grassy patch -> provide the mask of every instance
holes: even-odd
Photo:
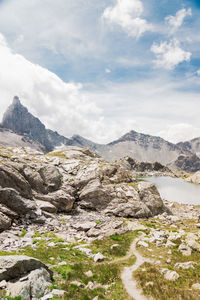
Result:
[[[66,157],[67,159],[66,154],[61,151],[56,151],[58,152],[51,152],[47,154],[47,156],[56,157],[62,158],[66,159]]]
[[[176,299],[185,300],[190,300],[188,299],[194,300],[199,299],[199,294],[197,291],[191,290],[191,285],[194,283],[199,282],[200,278],[199,272],[200,270],[199,266],[194,269],[186,270],[178,269],[178,273],[181,277],[179,279],[173,282],[164,279],[163,275],[160,274],[158,267],[147,263],[143,265],[133,274],[138,281],[140,286],[143,290],[144,294],[148,296],[152,296],[154,299],[165,300],[172,300]]]
[[[116,300],[122,299],[131,300],[124,289],[120,276],[121,276],[122,267],[132,265],[135,261],[135,257],[133,256],[126,260],[114,261],[115,260],[126,255],[133,240],[136,237],[137,233],[131,232],[118,236],[117,234],[103,240],[93,242],[89,248],[93,250],[94,253],[99,252],[106,256],[107,260],[102,263],[94,263],[93,259],[87,257],[84,253],[73,247],[78,244],[71,244],[67,245],[59,244],[54,247],[50,247],[47,245],[51,242],[61,242],[61,240],[57,238],[54,233],[43,233],[35,232],[35,241],[36,249],[29,246],[12,254],[27,255],[38,259],[47,264],[54,274],[54,280],[52,288],[61,289],[65,290],[65,295],[63,299],[69,300],[90,300],[97,296],[101,299]],[[87,286],[90,281],[97,284],[96,288],[91,289]],[[92,277],[88,277],[85,273],[89,271],[92,271]],[[82,287],[76,285],[72,281],[77,281],[81,283]],[[116,240],[119,246],[115,248],[111,249],[112,245],[116,244]],[[1,255],[6,255],[2,251]],[[52,299],[57,299],[56,297]]]
[[[184,238],[184,235],[182,239],[178,239],[172,242],[176,245],[169,252],[169,248],[163,247],[165,246],[158,247],[154,244],[149,243],[149,248],[153,251],[149,252],[147,248],[143,247],[138,247],[139,252],[145,257],[160,261],[160,263],[156,265],[147,263],[143,264],[135,273],[134,271],[134,276],[138,282],[139,287],[143,289],[144,294],[149,297],[153,297],[153,299],[166,300],[178,299],[182,300],[193,300],[200,299],[199,292],[194,290],[191,288],[194,283],[200,283],[200,252],[192,251],[191,255],[187,257],[182,255],[178,248]],[[177,224],[177,231],[183,229],[187,232],[197,232],[195,225],[195,220],[183,220]],[[159,273],[162,268],[167,268],[170,270],[176,271],[179,275],[179,279],[175,281],[171,281],[165,280],[163,275]],[[190,261],[194,262],[194,269],[190,268],[189,270],[179,269],[174,267],[176,263],[183,263]],[[173,227],[164,224],[161,220],[160,223],[156,223],[158,229],[166,229],[173,232]],[[146,222],[142,222],[146,225]]]
[[[127,185],[132,187],[137,191],[139,191],[138,184],[136,183],[128,183]]]
[[[115,258],[122,257],[126,255],[133,240],[137,235],[137,233],[135,232],[129,232],[127,233],[119,236],[117,235],[113,235],[106,239],[102,240],[97,240],[93,242],[92,246],[91,250],[92,249],[94,253],[100,252],[110,260],[114,259]],[[113,243],[114,244],[118,244],[119,246],[112,248]]]
[[[24,228],[23,230],[22,228],[20,237],[24,237],[27,233],[27,232]]]

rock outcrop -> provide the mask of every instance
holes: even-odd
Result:
[[[39,299],[49,292],[49,287],[52,283],[52,279],[53,273],[49,270],[47,266],[37,259],[26,256],[21,256],[15,255],[9,256],[0,256],[0,279],[1,285],[6,292],[8,296],[13,298],[20,295],[22,300]]]
[[[193,154],[187,155],[182,154],[174,161],[167,165],[170,169],[181,170],[182,170],[189,173],[194,173],[200,170],[200,159],[197,155]]]
[[[44,146],[37,141],[35,140],[33,140],[22,134],[21,135],[16,133],[11,130],[0,126],[0,147],[29,147],[40,152],[44,152],[46,151]]]
[[[71,144],[70,140],[58,134],[58,133],[48,129],[47,130],[45,126],[39,119],[35,117],[30,113],[29,113],[27,108],[22,105],[18,97],[15,96],[12,103],[4,114],[1,126],[4,128],[9,129],[18,134],[23,135],[36,142],[37,142],[43,146],[46,152],[53,150],[57,146],[64,144]]]
[[[195,138],[189,141],[177,143],[179,144],[176,145],[184,151],[189,151],[197,155],[198,156],[200,156],[200,137],[196,138]]]
[[[47,218],[56,213],[67,213],[78,207],[87,210],[97,211],[116,216],[131,217],[149,217],[164,212],[165,208],[158,192],[153,184],[145,183],[133,183],[134,179],[132,173],[118,163],[107,163],[96,154],[86,148],[80,148],[70,146],[45,155],[37,152],[29,152],[29,149],[19,148],[0,149],[0,215],[1,219],[0,226],[1,230],[7,229],[13,222],[20,222],[20,220],[25,218],[28,222],[42,223]]]
[[[188,183],[189,182],[196,184],[200,184],[200,171],[199,171],[194,174],[185,179]]]

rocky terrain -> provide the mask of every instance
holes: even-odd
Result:
[[[176,145],[182,149],[184,150],[182,151],[189,151],[197,155],[198,156],[200,156],[200,138],[198,137],[199,138],[195,138],[189,141],[177,143],[179,144]]]
[[[44,152],[46,148],[36,141],[33,140],[23,135],[21,135],[17,134],[9,129],[4,128],[0,127],[0,146],[3,147],[29,147],[41,152]]]
[[[170,163],[168,165],[169,168],[173,170],[181,170],[190,173],[194,173],[200,170],[200,158],[195,154],[187,155],[181,154],[179,157]]]
[[[1,148],[0,157],[0,202],[1,222],[0,229],[7,229],[13,222],[17,222],[24,217],[31,222],[39,223],[43,223],[55,213],[67,213],[72,211],[77,208],[101,212],[115,216],[130,217],[149,217],[165,211],[165,208],[157,190],[154,185],[144,182],[136,183],[132,173],[117,163],[107,163],[87,148],[67,147],[59,151],[49,153],[46,155],[29,149],[17,148]]]
[[[144,163],[138,162],[129,157],[125,158],[113,163],[109,163],[87,148],[81,148],[73,146],[64,146],[55,151],[45,154],[29,148],[23,148],[1,147],[0,153],[0,297],[4,299],[20,299],[24,300],[37,299],[118,299],[132,299],[133,295],[142,295],[143,299],[162,299],[162,293],[157,288],[157,282],[169,290],[168,295],[180,294],[184,296],[180,299],[198,299],[198,290],[200,279],[197,275],[200,249],[199,238],[199,208],[192,205],[181,205],[162,200],[156,188],[153,184],[143,181],[138,181],[138,174],[166,174],[174,176],[168,168],[158,163]],[[178,284],[187,278],[183,294],[180,290]],[[179,270],[182,266],[187,267],[184,272]],[[168,288],[168,280],[174,283]],[[195,273],[191,275],[191,267]],[[156,279],[155,274],[160,274]],[[173,299],[169,297],[164,299]]]
[[[88,299],[96,300],[105,299],[162,299],[166,300],[179,299],[200,299],[200,278],[199,273],[200,263],[200,213],[198,205],[183,205],[162,200],[157,189],[153,184],[142,180],[140,176],[184,176],[188,182],[199,184],[200,159],[191,149],[169,143],[158,137],[140,134],[132,131],[116,141],[107,145],[99,145],[76,135],[69,139],[61,136],[56,132],[49,130],[22,105],[17,96],[4,115],[0,131],[0,195],[0,299],[30,300],[65,299],[75,300]],[[97,154],[103,154],[108,160],[119,159],[110,163]],[[150,162],[140,161],[146,159]]]
[[[108,144],[99,144],[86,139],[78,135],[75,135],[70,138],[67,138],[58,134],[58,133],[46,128],[44,124],[30,113],[29,113],[27,108],[22,105],[18,97],[15,96],[12,103],[4,114],[1,126],[4,131],[4,135],[0,139],[0,145],[4,146],[6,140],[6,146],[25,146],[15,140],[22,140],[21,135],[23,135],[25,145],[37,149],[47,152],[54,150],[58,146],[66,145],[70,146],[87,147],[94,151],[108,161],[113,161],[118,160],[126,156],[130,157],[140,162],[159,163],[164,165],[168,165],[172,168],[189,172],[197,172],[200,168],[200,159],[198,156],[198,138],[187,143],[180,143],[176,145],[166,141],[162,138],[145,134],[139,133],[133,130],[116,140]],[[18,133],[21,136],[17,136]],[[6,137],[6,132],[8,133]]]

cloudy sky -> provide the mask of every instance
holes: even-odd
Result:
[[[200,120],[199,116],[200,104],[200,0],[100,0],[0,0],[0,84],[1,118],[5,109],[12,101],[13,95],[18,95],[31,112],[41,119],[47,127],[57,131],[68,137],[76,133],[100,143],[109,142],[132,130],[161,136],[173,142],[190,139],[194,137],[200,136]]]

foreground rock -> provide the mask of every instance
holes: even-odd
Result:
[[[118,163],[107,163],[97,155],[86,148],[70,147],[65,147],[57,151],[52,152],[46,155],[29,149],[21,148],[0,148],[0,230],[5,230],[12,224],[19,224],[24,220],[27,224],[36,223],[43,223],[50,218],[54,218],[55,213],[68,213],[77,210],[78,208],[100,212],[106,214],[123,217],[150,217],[164,212],[166,209],[155,186],[149,183],[134,183],[134,178],[132,173]]]
[[[12,297],[21,296],[22,300],[27,300],[35,298],[40,298],[48,293],[48,288],[52,283],[52,273],[47,267],[47,266],[37,259],[25,256],[19,256],[4,256],[0,257],[0,284],[1,288],[5,290],[8,296]]]
[[[196,184],[200,184],[200,171],[199,171],[194,174],[185,179],[186,181],[192,183]]]

